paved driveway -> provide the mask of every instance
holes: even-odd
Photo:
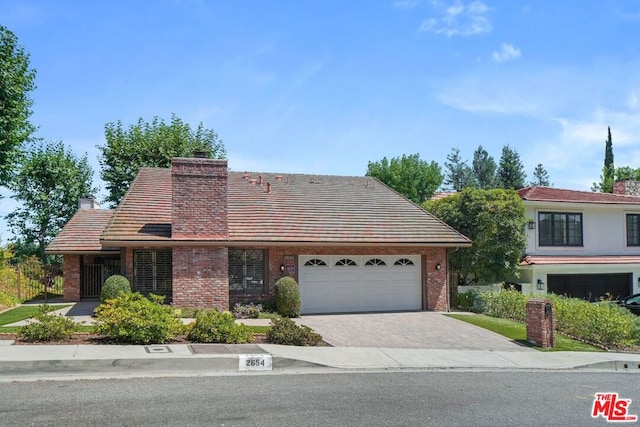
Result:
[[[536,351],[512,341],[500,335],[489,331],[435,312],[404,312],[399,313],[350,314],[338,315],[309,315],[297,319],[298,323],[309,326],[321,335],[325,341],[334,346],[349,347],[438,349],[473,350],[526,351]]]

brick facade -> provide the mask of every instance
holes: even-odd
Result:
[[[217,307],[222,310],[229,310],[228,252],[227,247],[212,247],[173,247],[173,305],[180,307]]]
[[[80,301],[81,293],[81,255],[73,255],[67,254],[63,256],[63,277],[64,279],[63,296],[64,301],[69,302],[73,302]]]

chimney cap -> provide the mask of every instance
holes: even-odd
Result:
[[[193,157],[196,158],[201,158],[205,159],[209,158],[209,153],[208,151],[200,150],[194,150],[193,153]]]

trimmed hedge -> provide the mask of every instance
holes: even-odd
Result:
[[[298,317],[300,314],[301,302],[298,284],[293,277],[286,276],[279,279],[275,284],[275,294],[276,308],[279,314],[285,317]]]
[[[513,290],[503,290],[499,291],[485,291],[476,293],[473,304],[474,311],[491,316],[510,319],[522,322],[526,322],[526,303],[530,298],[539,297],[547,298],[553,301],[556,319],[556,330],[561,333],[594,344],[610,348],[628,348],[640,345],[640,317],[636,316],[627,310],[611,302],[592,303],[581,299],[564,297],[553,294],[539,295],[525,295]]]
[[[129,294],[132,292],[131,287],[129,280],[125,276],[119,275],[112,275],[106,279],[103,285],[101,290],[100,299],[101,303],[105,303],[109,299],[115,298],[122,294]]]

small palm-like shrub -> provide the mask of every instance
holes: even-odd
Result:
[[[188,334],[188,339],[192,341],[204,343],[220,343],[233,344],[248,343],[253,341],[253,336],[251,331],[245,324],[236,324],[234,316],[228,312],[220,312],[217,310],[203,310],[197,313],[196,320],[191,327]]]
[[[279,314],[285,317],[298,317],[300,314],[301,301],[300,296],[299,287],[296,281],[292,277],[286,276],[278,280],[275,285],[275,294],[276,308]]]
[[[34,317],[36,321],[20,328],[18,335],[25,341],[34,342],[54,341],[69,338],[77,330],[77,326],[70,318],[60,315],[47,314],[51,309],[47,304],[43,304],[38,312]]]
[[[310,328],[303,325],[299,326],[292,320],[288,318],[282,318],[278,319],[272,319],[272,325],[270,329],[267,333],[267,337],[268,341],[275,344],[301,346],[313,346],[317,345],[322,341],[322,337]]]
[[[124,293],[130,294],[132,292],[130,283],[128,279],[124,276],[118,275],[112,275],[106,279],[103,285],[101,290],[100,299],[101,303],[105,303],[108,299],[115,298]]]
[[[96,333],[120,343],[140,344],[161,343],[168,342],[183,331],[183,324],[170,306],[161,304],[164,298],[156,295],[150,295],[151,300],[139,293],[123,293],[115,298],[110,299],[96,308],[97,322]]]

